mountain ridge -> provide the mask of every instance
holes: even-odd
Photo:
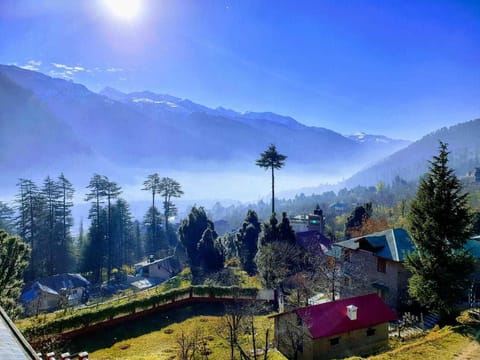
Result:
[[[36,116],[53,118],[65,129],[56,133],[58,126],[51,127],[52,142],[65,159],[62,163],[80,173],[84,172],[124,173],[129,169],[147,169],[158,168],[182,171],[193,171],[200,169],[220,174],[226,169],[250,171],[255,170],[254,161],[269,144],[274,143],[280,151],[289,157],[289,169],[294,172],[300,169],[311,177],[323,174],[338,178],[401,147],[398,143],[382,148],[383,144],[361,144],[330,129],[306,126],[290,117],[267,112],[249,112],[241,113],[220,107],[215,109],[170,95],[141,91],[128,94],[112,88],[105,89],[98,94],[80,84],[12,66],[0,65],[0,74],[11,83],[4,83],[6,93],[15,84],[31,93],[38,103]],[[37,174],[33,159],[48,150],[48,144],[37,142],[34,149],[28,141],[24,143],[29,152],[21,155],[25,158],[20,162],[27,165],[22,174]],[[29,101],[25,98],[17,98],[19,108]],[[29,127],[17,128],[17,132],[28,133]],[[11,168],[7,176],[19,176]],[[58,166],[58,172],[69,169]],[[130,174],[128,178],[132,181],[136,174]],[[41,108],[49,114],[42,113]]]
[[[376,163],[356,173],[345,181],[343,185],[351,187],[360,184],[369,185],[373,185],[381,181],[388,183],[398,176],[406,180],[412,180],[417,179],[428,170],[429,162],[433,156],[437,154],[440,141],[447,143],[449,147],[450,155],[450,165],[456,172],[458,176],[463,176],[476,167],[480,167],[480,143],[478,140],[480,133],[480,118],[479,118],[439,129],[426,135],[402,149],[390,155]]]

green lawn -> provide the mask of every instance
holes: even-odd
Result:
[[[97,360],[117,359],[158,360],[175,359],[179,348],[179,346],[177,342],[183,331],[186,334],[193,334],[196,330],[205,341],[207,349],[211,352],[209,356],[210,359],[229,359],[230,355],[230,350],[229,343],[219,335],[222,331],[222,321],[220,316],[196,316],[180,322],[171,324],[163,328],[144,335],[118,342],[109,348],[102,349],[91,353],[90,358]],[[273,321],[266,316],[259,316],[255,319],[257,330],[257,334],[265,334],[265,329],[269,327],[272,340],[273,332]],[[278,351],[271,351],[268,358],[272,360],[286,360]],[[241,341],[245,343],[251,338],[247,333]],[[258,340],[261,345],[264,345],[264,336]],[[245,349],[251,350],[251,346],[245,345]]]
[[[425,335],[413,340],[408,341],[403,345],[396,343],[391,344],[396,349],[374,356],[368,357],[369,360],[388,360],[392,359],[399,360],[425,360],[429,359],[442,360],[458,359],[469,360],[480,359],[480,321],[470,317],[464,312],[458,319],[461,324],[454,326],[446,326],[440,329],[436,328]],[[361,359],[357,357],[354,357],[349,360]]]

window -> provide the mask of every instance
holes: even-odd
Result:
[[[331,338],[330,341],[330,345],[334,346],[335,345],[339,344],[340,337],[334,337],[336,338]]]
[[[366,333],[367,337],[370,336],[374,336],[376,331],[376,329],[374,328],[370,328],[368,329],[367,329]]]
[[[377,271],[382,273],[386,273],[386,260],[381,258],[377,258]]]
[[[385,300],[385,291],[382,289],[377,289],[377,295],[383,300]]]

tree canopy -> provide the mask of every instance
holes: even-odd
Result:
[[[0,306],[3,307],[8,314],[13,317],[17,315],[20,311],[16,301],[20,295],[23,284],[23,274],[28,265],[30,254],[30,247],[17,236],[12,236],[3,230],[0,230]]]

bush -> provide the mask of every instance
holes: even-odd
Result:
[[[25,336],[30,339],[34,337],[57,334],[107,321],[120,316],[123,316],[156,307],[162,304],[168,303],[192,294],[197,296],[222,297],[255,297],[259,289],[253,288],[202,286],[192,286],[186,288],[176,289],[142,298],[131,298],[126,302],[109,304],[109,306],[100,308],[94,307],[82,310],[38,324],[38,322],[26,328],[22,331]]]

